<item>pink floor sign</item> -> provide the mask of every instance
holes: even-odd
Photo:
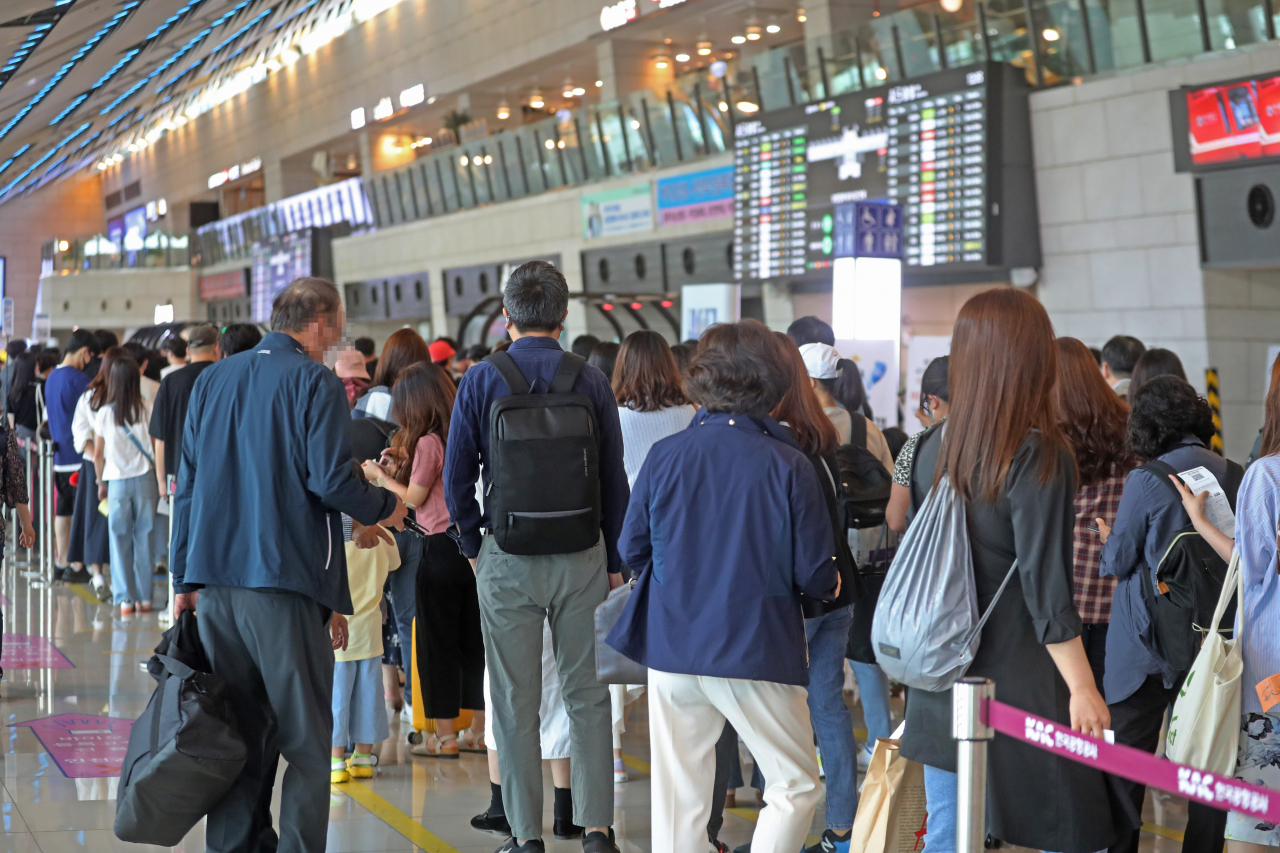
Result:
[[[77,714],[61,714],[53,716],[11,725],[15,727],[29,727],[65,776],[73,778],[112,777],[120,775],[133,720]]]
[[[0,666],[6,669],[74,668],[73,664],[46,638],[32,635],[4,634],[2,650],[0,654]]]

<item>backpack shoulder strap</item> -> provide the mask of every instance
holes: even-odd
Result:
[[[1221,484],[1233,511],[1236,511],[1236,501],[1240,485],[1241,485],[1245,470],[1242,465],[1227,459],[1227,470],[1224,482]]]
[[[566,350],[563,354],[550,388],[550,393],[557,394],[564,394],[571,393],[574,385],[583,368],[587,363],[586,359]]]
[[[1178,472],[1174,467],[1163,461],[1157,459],[1152,460],[1141,466],[1141,470],[1149,472],[1174,493],[1180,506],[1182,499],[1181,494],[1176,486],[1169,480],[1169,476],[1177,476]]]
[[[506,382],[512,395],[522,395],[529,394],[531,390],[529,384],[514,361],[506,351],[500,351],[487,356],[484,360],[494,366]]]
[[[849,444],[863,449],[867,449],[867,420],[865,416],[857,412],[849,412],[851,423],[851,432]]]

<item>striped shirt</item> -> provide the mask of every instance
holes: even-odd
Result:
[[[619,406],[618,411],[623,443],[623,454],[624,466],[629,485],[633,487],[650,449],[656,442],[688,427],[697,411],[695,406],[687,404],[663,408],[652,412],[638,412],[626,406]]]
[[[1280,518],[1280,455],[1260,457],[1247,470],[1238,495],[1236,519],[1236,547],[1239,552],[1244,586],[1243,675],[1242,679],[1243,713],[1263,713],[1255,688],[1256,684],[1280,671],[1280,576],[1277,572],[1277,529]]]

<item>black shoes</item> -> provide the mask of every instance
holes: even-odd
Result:
[[[514,837],[508,840],[496,853],[545,853],[545,843],[540,839],[532,839],[527,841],[523,844],[518,844]]]
[[[63,578],[66,583],[73,584],[85,584],[90,583],[92,576],[90,572],[87,568],[82,568],[78,569],[68,568],[65,573]]]
[[[584,853],[619,853],[619,849],[616,844],[614,831],[611,827],[607,834],[599,832],[590,832],[585,835],[582,844]]]
[[[555,818],[553,824],[553,833],[556,838],[562,840],[577,838],[583,835],[584,828],[576,825],[569,819]]]
[[[511,831],[508,819],[503,815],[491,815],[487,810],[485,813],[472,817],[471,826],[475,829],[482,831],[498,833],[510,837]]]

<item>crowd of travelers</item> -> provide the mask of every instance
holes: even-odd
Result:
[[[807,853],[851,853],[859,780],[878,741],[898,737],[903,757],[924,764],[926,853],[956,849],[957,774],[949,692],[892,686],[868,640],[885,575],[918,570],[893,552],[943,481],[964,505],[978,604],[992,608],[968,674],[993,679],[999,700],[1085,733],[1155,753],[1190,664],[1153,618],[1157,570],[1175,538],[1193,529],[1225,564],[1236,551],[1245,583],[1239,627],[1248,687],[1280,670],[1269,620],[1280,614],[1276,561],[1280,451],[1280,362],[1274,367],[1263,427],[1247,471],[1215,451],[1215,418],[1173,352],[1118,335],[1099,351],[1055,333],[1043,306],[1017,287],[982,291],[961,307],[949,352],[923,370],[914,436],[872,413],[857,363],[841,356],[829,324],[804,316],[780,334],[753,320],[711,326],[698,340],[671,345],[655,330],[636,331],[617,343],[583,335],[561,346],[570,293],[556,267],[536,260],[514,270],[502,293],[507,337],[493,348],[396,330],[379,350],[368,337],[348,343],[338,289],[322,279],[300,279],[277,295],[267,336],[252,327],[189,326],[154,352],[106,332],[74,331],[61,352],[12,343],[0,379],[9,425],[2,498],[19,509],[21,542],[32,539],[17,442],[36,439],[38,394],[55,447],[57,579],[88,584],[125,615],[151,610],[156,564],[172,570],[174,614],[192,609],[212,671],[225,678],[249,757],[231,792],[207,815],[208,849],[323,850],[331,785],[372,776],[394,711],[415,731],[413,755],[442,760],[486,753],[492,798],[471,826],[508,837],[501,851],[543,851],[543,761],[550,762],[555,838],[581,838],[585,853],[615,852],[613,785],[629,780],[620,742],[636,702],[647,699],[654,853],[727,852],[717,834],[743,783],[739,743],[753,756],[752,784],[763,807],[750,846],[758,853],[803,851],[816,808],[825,797],[824,832]],[[989,837],[1048,852],[1137,851],[1145,789],[1002,736],[989,749]],[[1196,853],[1280,845],[1280,828],[1191,803],[1183,848]],[[1237,775],[1279,790],[1280,719],[1245,689]],[[603,645],[639,666],[631,683],[604,683],[596,666]],[[268,809],[280,757],[287,762],[278,824]],[[847,695],[855,686],[868,736],[858,744]],[[1232,523],[1188,477],[1217,484]],[[596,608],[617,598],[620,617],[601,631]],[[906,694],[897,734],[891,696]]]

